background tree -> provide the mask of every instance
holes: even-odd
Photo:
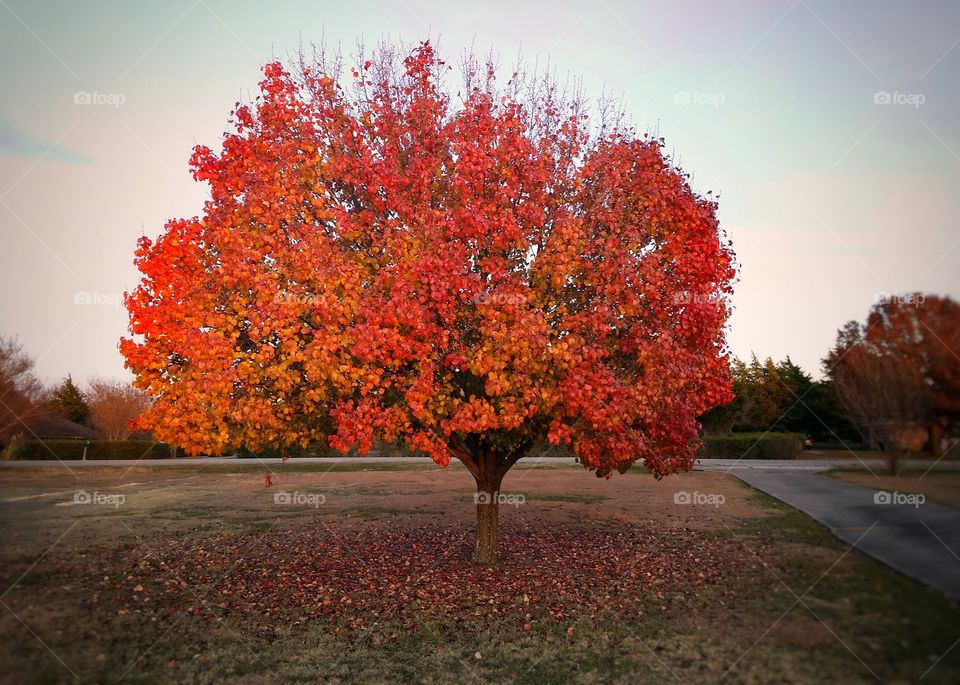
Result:
[[[811,428],[818,422],[807,403],[810,394],[814,389],[815,384],[811,376],[797,365],[788,356],[775,365],[774,373],[781,386],[780,394],[782,411],[779,413],[776,425],[789,432],[811,433]]]
[[[777,368],[770,356],[761,363],[755,355],[751,355],[749,364],[740,363],[734,367],[735,383],[739,386],[741,393],[740,409],[732,425],[733,431],[754,431],[773,430],[775,425],[789,405],[791,395],[788,388],[778,377]]]
[[[804,402],[809,409],[809,414],[807,418],[809,425],[805,432],[811,434],[815,441],[826,442],[838,442],[844,445],[853,442],[861,442],[863,438],[845,410],[837,394],[833,381],[829,377],[815,382],[812,388],[804,398]]]
[[[733,397],[731,402],[714,407],[700,417],[703,432],[708,435],[724,434],[733,431],[734,427],[744,425],[747,408],[751,402],[752,388],[745,363],[734,356],[730,361],[730,369],[732,381]]]
[[[662,154],[662,140],[634,135],[618,112],[604,104],[599,124],[591,127],[583,98],[561,92],[550,79],[516,72],[500,87],[494,66],[466,57],[463,83],[455,97],[441,86],[448,69],[427,42],[405,55],[386,45],[341,78],[340,59],[319,54],[287,71],[279,64],[266,65],[260,95],[252,106],[238,106],[219,155],[200,145],[192,158],[195,179],[210,183],[211,197],[201,218],[171,221],[156,242],[143,238],[136,253],[143,280],[126,299],[133,337],[120,345],[139,386],[157,399],[143,424],[194,453],[218,453],[244,443],[252,448],[305,446],[326,436],[335,449],[368,451],[376,437],[428,454],[441,466],[458,457],[475,479],[478,495],[476,560],[496,560],[497,498],[503,476],[539,440],[572,446],[584,467],[603,477],[641,460],[658,477],[691,467],[698,442],[697,415],[732,398],[723,334],[734,268],[716,219],[716,203],[693,193],[685,175]]]
[[[68,420],[81,424],[87,424],[90,417],[90,409],[83,394],[73,381],[69,374],[56,388],[52,393],[51,402],[52,409]]]
[[[89,383],[89,389],[87,393],[91,423],[108,440],[127,440],[133,431],[132,425],[151,405],[150,396],[126,382],[95,379]]]
[[[928,390],[929,396],[926,401],[929,412],[926,418],[930,444],[934,455],[939,458],[941,438],[946,430],[955,436],[960,426],[960,304],[949,298],[919,293],[913,293],[888,298],[872,309],[867,321],[865,336],[869,341],[914,369],[919,374]]]
[[[864,435],[872,442],[878,443],[887,452],[891,474],[897,474],[899,470],[900,434],[909,427],[927,423],[931,407],[930,389],[919,369],[899,356],[888,346],[871,341],[867,326],[861,326],[856,322],[850,322],[839,332],[836,344],[823,362],[831,376],[839,398]]]
[[[830,380],[816,381],[788,357],[776,363],[769,357],[762,363],[753,354],[749,365],[735,358],[730,364],[736,399],[729,404],[714,408],[700,419],[706,433],[783,431],[800,433],[811,436],[818,441],[842,441],[858,439],[857,433],[839,404]]]
[[[35,361],[25,353],[16,338],[0,336],[0,449],[6,448],[18,437],[26,433],[29,420],[47,409],[42,385],[32,372]]]
[[[770,357],[761,363],[753,353],[749,365],[735,358],[731,363],[731,369],[736,397],[732,403],[714,409],[702,419],[707,427],[720,427],[722,431],[749,432],[775,430],[784,430],[783,426],[777,425],[786,411],[795,401],[792,391],[786,380],[780,378],[778,368]]]
[[[811,375],[798,366],[788,356],[776,365],[777,374],[787,392],[782,400],[787,404],[776,426],[782,430],[810,435],[815,441],[842,442],[856,440],[858,436],[856,430],[843,410],[830,380],[815,381]]]

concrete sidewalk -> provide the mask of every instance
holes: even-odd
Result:
[[[899,498],[888,491],[873,490],[809,472],[794,470],[749,468],[731,472],[746,483],[800,510],[825,526],[839,539],[896,570],[943,592],[954,599],[960,599],[960,511],[930,502],[919,504],[905,503],[907,493],[899,493]]]

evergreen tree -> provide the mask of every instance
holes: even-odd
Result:
[[[777,424],[777,428],[785,431],[811,434],[821,425],[810,407],[811,396],[815,383],[810,375],[797,365],[788,356],[776,366],[776,373],[780,380],[783,391],[781,399],[783,406],[781,417]]]
[[[749,364],[735,358],[730,361],[736,399],[729,404],[715,408],[701,417],[704,433],[713,434],[732,432],[763,432],[767,431],[796,432],[811,436],[817,441],[858,441],[858,433],[845,414],[838,401],[830,381],[817,381],[788,357],[776,364],[769,356],[762,362],[752,354]]]
[[[54,391],[52,402],[54,409],[63,417],[80,424],[85,424],[89,421],[90,411],[86,398],[72,380],[69,374]]]

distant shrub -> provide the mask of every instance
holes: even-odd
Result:
[[[753,459],[792,459],[801,456],[804,436],[793,433],[774,433],[731,433],[723,435],[705,436],[697,456],[701,458]]]
[[[575,458],[576,454],[570,445],[562,444],[554,445],[545,440],[534,443],[529,452],[529,456],[534,457],[564,457]]]
[[[276,448],[264,448],[257,451],[253,451],[243,444],[235,453],[236,458],[252,459],[261,458],[279,458],[282,456],[280,450]],[[318,446],[305,449],[286,448],[285,452],[286,456],[291,458],[311,456],[324,456],[318,453],[325,449]]]
[[[6,460],[79,460],[83,458],[84,446],[87,445],[87,460],[116,460],[165,459],[171,457],[171,450],[168,444],[143,441],[71,440],[39,440],[31,439],[18,442],[8,448],[3,455]]]
[[[812,448],[816,450],[835,451],[865,451],[871,449],[868,444],[860,441],[852,440],[843,442],[827,442],[815,441]]]
[[[328,446],[324,440],[304,448],[286,448],[283,452],[289,458],[314,457],[330,457],[359,456],[355,449],[345,454]],[[373,446],[367,456],[425,456],[421,454],[413,452],[404,447],[378,440],[374,440]],[[245,459],[266,458],[278,458],[282,457],[280,448],[267,447],[257,450],[252,450],[244,445],[234,452],[236,457]]]

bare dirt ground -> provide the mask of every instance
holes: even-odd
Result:
[[[874,490],[915,494],[922,494],[930,501],[960,509],[960,473],[952,472],[930,472],[925,474],[921,472],[908,472],[895,476],[847,471],[833,471],[830,475],[844,481]]]
[[[482,568],[469,562],[474,511],[472,481],[463,468],[299,465],[273,467],[272,486],[265,487],[266,468],[252,464],[171,468],[18,469],[0,474],[0,519],[5,543],[0,549],[0,682],[438,682],[659,682],[690,679],[737,682],[914,682],[956,682],[960,676],[960,610],[945,598],[841,546],[814,523],[722,474],[698,472],[657,480],[639,471],[601,481],[575,467],[516,468],[504,481],[499,566]]]

